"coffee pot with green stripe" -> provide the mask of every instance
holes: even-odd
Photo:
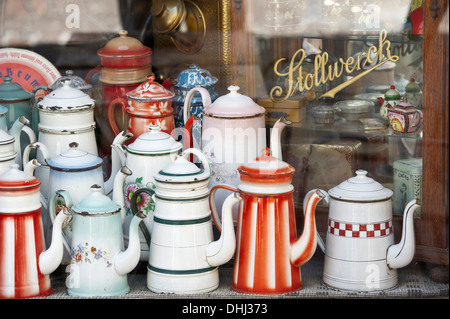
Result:
[[[199,149],[191,148],[186,150],[171,163],[154,175],[156,188],[141,188],[135,191],[131,200],[133,214],[138,214],[149,200],[156,203],[150,229],[149,254],[147,274],[147,286],[152,292],[181,294],[190,293],[203,293],[211,291],[217,288],[219,284],[218,266],[228,262],[234,254],[236,244],[231,207],[241,199],[235,193],[228,197],[224,204],[224,214],[222,218],[222,226],[221,237],[214,242],[211,214],[209,206],[209,183],[211,175],[210,163],[206,157]],[[201,160],[201,168],[188,160],[191,153]]]

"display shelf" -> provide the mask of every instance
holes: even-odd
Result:
[[[202,294],[160,294],[152,292],[147,288],[146,277],[146,262],[141,262],[135,270],[128,277],[130,292],[124,296],[106,297],[100,299],[180,299],[184,300],[201,299],[256,299],[301,299],[312,298],[316,299],[337,298],[378,298],[382,299],[389,298],[448,298],[449,288],[448,283],[435,282],[429,278],[427,265],[413,262],[406,267],[398,270],[398,286],[392,289],[382,291],[366,292],[348,291],[338,290],[327,286],[322,282],[323,262],[324,254],[318,249],[312,259],[301,268],[303,288],[297,291],[285,294],[275,295],[255,295],[238,293],[231,288],[232,272],[232,266],[223,266],[219,268],[220,280],[219,288],[211,292]],[[59,273],[52,276],[52,283],[53,291],[51,295],[35,299],[87,299],[85,298],[68,296],[65,284],[65,274],[61,268]]]

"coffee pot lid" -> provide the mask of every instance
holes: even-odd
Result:
[[[113,214],[120,211],[121,207],[109,198],[108,196],[104,195],[102,187],[96,184],[90,187],[91,193],[85,197],[78,203],[73,206],[72,209],[75,213],[86,215]]]
[[[200,68],[197,65],[193,64],[189,66],[189,68],[180,72],[176,80],[175,87],[182,89],[188,90],[198,86],[203,87],[209,87],[215,85],[218,81],[218,79],[210,74],[210,72],[204,69]]]
[[[3,130],[0,129],[0,145],[8,144],[11,143],[15,141],[15,137],[12,136]]]
[[[210,175],[209,171],[199,167],[192,162],[188,161],[184,155],[177,155],[176,159],[171,163],[154,175],[155,181],[166,182],[180,183],[193,182],[198,182],[206,180],[204,179],[209,179]]]
[[[119,37],[116,37],[107,42],[105,46],[97,51],[97,54],[102,57],[115,57],[119,58],[124,57],[134,57],[151,54],[151,49],[143,45],[138,39],[131,37],[127,36],[128,32],[125,30],[121,30],[119,33]]]
[[[23,89],[18,83],[12,82],[12,78],[10,76],[7,76],[3,77],[3,82],[0,86],[0,101],[17,101],[31,99],[33,96],[33,94]]]
[[[391,198],[393,194],[393,192],[371,178],[367,176],[368,172],[364,170],[360,169],[356,171],[356,176],[352,177],[336,186],[330,190],[328,192],[331,197],[342,200],[346,200],[364,202],[380,200],[385,200]]]
[[[218,97],[213,103],[206,107],[205,113],[211,116],[222,117],[247,117],[259,115],[265,113],[265,109],[261,106],[256,103],[249,97],[239,93],[238,94],[239,86],[232,85],[228,87],[229,93],[225,95]]]
[[[169,134],[162,131],[159,125],[153,125],[153,124],[149,126],[149,131],[142,134],[132,143],[126,147],[127,151],[138,154],[147,155],[165,154],[167,153],[178,152],[182,148],[182,144],[178,142]]]
[[[75,88],[81,90],[88,90],[92,88],[92,85],[87,83],[85,80],[78,76],[74,75],[72,70],[66,70],[66,75],[62,76],[55,81],[50,87],[51,91],[59,88],[63,86],[63,84],[66,80],[70,80],[69,85],[73,88]]]
[[[270,182],[267,178],[271,178],[278,181],[290,181],[295,171],[294,167],[283,161],[271,155],[271,151],[269,148],[265,148],[262,155],[258,157],[253,161],[249,163],[244,164],[238,167],[238,170],[241,175],[241,181],[252,182],[256,182],[261,181]]]
[[[95,104],[95,100],[91,98],[88,94],[78,89],[71,87],[71,80],[70,79],[62,81],[63,86],[51,92],[47,95],[38,103],[38,107],[42,109],[58,111],[71,111],[75,109],[84,109],[93,107]]]
[[[40,185],[40,180],[33,176],[29,175],[23,171],[19,170],[19,166],[17,163],[10,164],[10,169],[0,174],[0,189],[19,189],[37,187]]]
[[[96,168],[101,166],[103,162],[101,158],[93,154],[87,152],[78,148],[78,143],[74,142],[69,144],[69,149],[62,153],[50,159],[47,163],[50,168],[60,171],[88,170]]]
[[[156,76],[152,75],[147,77],[147,81],[141,84],[137,87],[134,90],[130,91],[126,94],[128,98],[135,100],[141,100],[145,101],[150,100],[167,100],[173,98],[174,93],[166,89],[160,84],[155,81],[155,77]]]

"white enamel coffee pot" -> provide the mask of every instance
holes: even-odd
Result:
[[[69,149],[69,144],[73,142],[78,143],[79,147],[91,154],[98,155],[97,142],[96,143],[94,114],[95,100],[83,91],[70,87],[70,80],[64,80],[63,86],[52,91],[36,104],[39,112],[38,135],[38,141],[46,146],[49,152],[50,159]],[[42,165],[35,172],[35,176],[41,180],[43,189],[48,188],[48,183],[49,169],[42,154],[38,152],[36,157]]]
[[[154,175],[156,183],[156,189],[141,188],[132,195],[132,210],[135,215],[144,207],[146,202],[154,201],[155,209],[149,233],[151,237],[150,249],[148,262],[147,285],[150,290],[160,293],[204,293],[216,289],[219,284],[218,266],[223,264],[230,260],[234,254],[236,242],[235,238],[231,207],[241,199],[233,194],[228,197],[224,204],[228,213],[222,217],[222,228],[221,237],[214,242],[211,215],[209,207],[209,191],[208,187],[211,171],[209,163],[207,159],[199,149],[191,148],[177,156],[176,160]],[[202,169],[186,158],[192,154],[201,159]]]
[[[332,287],[345,290],[360,291],[369,291],[389,289],[394,287],[398,284],[397,269],[407,266],[414,257],[415,245],[413,222],[413,215],[415,210],[421,203],[417,200],[411,201],[405,208],[403,219],[402,237],[399,243],[394,245],[393,213],[391,203],[393,192],[371,178],[367,176],[367,170],[357,170],[355,176],[341,183],[328,191],[329,215],[326,243],[318,236],[318,244],[325,254],[323,277],[324,283]],[[315,190],[311,190],[305,197],[306,201]]]
[[[203,106],[201,145],[190,145],[201,149],[211,163],[212,173],[210,187],[221,184],[227,184],[237,187],[240,182],[239,174],[237,170],[239,166],[253,161],[267,145],[266,140],[265,108],[257,104],[248,96],[238,93],[240,87],[233,85],[228,87],[229,93],[219,97],[212,103],[209,91],[202,87],[195,87],[188,92],[184,103],[184,120],[187,127],[191,127],[190,123],[195,115],[191,115],[191,102],[197,91],[201,94]],[[274,125],[270,134],[270,146],[273,156],[281,160],[282,158],[280,140],[282,129],[291,122],[282,117]],[[216,203],[219,214],[224,200],[228,194],[221,192],[216,194]],[[184,141],[193,141],[191,131],[188,139],[185,134]],[[233,213],[236,222],[238,213],[236,209]]]
[[[125,198],[124,234],[125,243],[128,243],[128,234],[129,224],[133,216],[131,212],[130,204],[130,195],[139,188],[144,187],[155,188],[155,181],[153,175],[157,173],[175,160],[182,148],[182,144],[174,140],[170,134],[162,131],[158,125],[149,125],[149,131],[142,134],[129,145],[122,145],[131,134],[125,131],[120,133],[115,137],[122,136],[126,137],[120,141],[111,145],[112,149],[112,171],[114,175],[114,168],[125,164],[134,173],[126,178],[124,190]],[[140,232],[141,244],[141,259],[145,261],[148,260],[148,244],[145,238],[145,234]],[[149,205],[144,208],[146,213],[149,217],[145,219],[143,224],[150,228],[149,224],[153,218],[153,206]]]

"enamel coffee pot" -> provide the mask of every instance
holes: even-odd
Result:
[[[69,149],[54,157],[49,157],[49,151],[45,145],[39,142],[37,142],[27,146],[24,152],[24,160],[28,161],[29,156],[31,149],[39,149],[45,158],[45,162],[49,169],[47,189],[42,189],[43,218],[44,230],[46,241],[51,239],[52,222],[55,217],[48,213],[49,206],[46,198],[50,198],[53,193],[59,190],[65,190],[70,194],[74,205],[79,202],[90,193],[90,186],[96,184],[100,186],[104,189],[104,176],[102,167],[103,161],[100,157],[89,153],[79,148],[78,143],[74,142],[69,144]],[[64,262],[70,261],[70,255],[65,252],[63,260]],[[111,181],[115,179],[115,175],[110,177]],[[112,192],[112,187],[108,192]]]
[[[408,203],[404,211],[403,220],[402,238],[398,244],[394,244],[394,236],[392,208],[391,203],[393,192],[371,178],[367,176],[367,172],[363,170],[357,170],[355,176],[341,183],[328,191],[329,212],[328,227],[325,245],[319,236],[318,245],[325,253],[323,280],[325,284],[338,289],[357,291],[371,291],[389,289],[397,285],[398,279],[396,270],[409,264],[414,256],[415,248],[413,221],[414,211],[421,205],[417,199]],[[306,200],[310,194],[317,190],[311,190],[304,199]]]
[[[203,105],[203,117],[202,122],[201,145],[192,145],[201,149],[211,163],[212,175],[210,187],[220,184],[228,184],[236,187],[239,183],[239,175],[237,169],[240,165],[253,161],[266,146],[265,109],[256,103],[249,97],[239,93],[239,86],[230,86],[228,94],[218,97],[212,104],[210,94],[205,88],[197,87],[190,90],[186,97],[184,107],[184,119],[187,127],[193,127],[189,123],[195,115],[191,115],[191,102],[197,93],[201,94]],[[282,118],[275,123],[270,136],[270,146],[275,157],[282,159],[280,140],[283,128],[290,122]],[[216,198],[217,210],[221,206],[227,194],[220,192]],[[185,135],[185,149],[189,146],[186,141],[193,142],[192,131],[188,139]],[[237,210],[233,214],[235,220],[237,217]]]
[[[10,169],[0,174],[0,298],[10,299],[15,298],[27,298],[47,296],[52,292],[49,275],[43,273],[38,265],[39,256],[45,248],[41,211],[40,192],[40,181],[33,176],[33,169],[40,164],[35,160],[27,164],[24,171],[19,170],[18,164],[11,164]]]
[[[10,129],[12,125],[19,117],[24,116],[28,119],[32,119],[32,106],[31,101],[33,94],[23,89],[18,83],[12,82],[12,78],[8,76],[4,76],[2,85],[0,83],[0,105],[4,106],[8,109],[7,120],[7,124]]]
[[[231,209],[223,217],[223,227],[220,239],[214,242],[211,215],[209,204],[209,190],[208,186],[211,172],[208,160],[198,149],[192,148],[185,151],[166,167],[155,174],[156,188],[141,188],[133,194],[131,206],[134,214],[140,211],[152,199],[155,203],[155,209],[149,232],[151,236],[150,249],[148,262],[147,285],[150,290],[159,293],[174,293],[178,294],[193,293],[205,293],[216,289],[219,284],[218,266],[224,264],[232,258],[235,248],[235,237]],[[240,199],[232,194],[224,204],[228,209]],[[192,154],[199,158],[202,164],[200,168],[186,158]]]
[[[237,244],[232,277],[232,288],[238,292],[254,294],[278,294],[291,292],[302,288],[300,266],[308,262],[315,252],[317,242],[315,216],[315,209],[318,202],[326,196],[320,191],[314,192],[307,202],[305,211],[304,228],[301,236],[297,238],[293,196],[294,188],[291,183],[294,168],[288,164],[270,155],[270,150],[266,149],[264,154],[251,163],[241,165],[238,169],[242,181],[237,188],[227,185],[216,185],[211,189],[210,206],[215,223],[221,229],[220,222],[215,206],[214,197],[217,190],[223,188],[237,193],[242,200],[239,204],[239,213],[237,225]],[[221,214],[228,214],[229,207],[224,206]]]
[[[98,77],[98,82],[94,86],[93,95],[98,102],[99,107],[96,108],[95,117],[99,129],[101,133],[100,140],[100,149],[102,153],[109,154],[110,150],[109,147],[112,143],[116,134],[112,132],[108,119],[108,108],[112,101],[118,98],[126,99],[126,93],[136,88],[137,86],[146,81],[146,77],[152,74],[151,60],[152,50],[148,47],[144,46],[138,39],[128,36],[127,30],[121,30],[117,36],[107,42],[105,46],[97,51],[101,63],[101,67],[90,71],[87,76],[87,82],[94,83],[93,79]],[[116,109],[114,113],[114,117],[117,122],[120,131],[125,130],[128,125],[126,113],[120,109]]]
[[[123,200],[119,203],[104,195],[101,186],[92,184],[90,194],[78,203],[72,206],[71,195],[64,191],[58,191],[52,196],[50,204],[50,213],[55,216],[52,241],[49,248],[41,254],[39,262],[40,267],[44,273],[51,273],[61,262],[64,244],[71,248],[71,261],[69,267],[69,276],[66,282],[68,287],[68,294],[74,296],[92,297],[101,296],[112,296],[123,295],[129,292],[130,288],[128,284],[127,274],[133,270],[139,261],[140,251],[138,232],[139,223],[146,216],[142,214],[135,215],[130,226],[130,240],[126,251],[124,248],[122,228],[122,214]],[[72,233],[71,240],[66,240],[62,228],[69,219],[72,219]],[[117,188],[123,188],[124,177],[118,175],[116,179]],[[62,201],[62,210],[56,215],[56,203]]]
[[[125,244],[128,242],[128,234],[129,224],[133,216],[131,210],[130,203],[130,199],[133,193],[138,189],[142,187],[156,188],[154,175],[174,161],[176,157],[182,149],[182,144],[174,140],[172,136],[162,131],[158,125],[149,125],[149,131],[142,134],[135,139],[131,144],[125,145],[117,143],[112,145],[112,155],[118,154],[117,158],[121,160],[120,164],[115,164],[113,156],[113,167],[126,164],[133,173],[126,178],[124,190],[125,202],[124,236]],[[141,259],[147,262],[148,256],[149,246],[145,238],[146,233],[140,232],[141,244]],[[153,214],[153,206],[150,204],[142,208],[149,217],[145,219],[143,223],[149,230]],[[118,136],[127,134],[122,131]]]
[[[91,154],[98,155],[97,143],[96,140],[94,114],[95,101],[83,91],[70,87],[70,80],[64,80],[63,86],[53,91],[47,95],[36,104],[39,111],[38,138],[38,142],[46,146],[49,152],[49,157],[52,158],[69,149],[70,143],[74,142],[78,143],[79,147]],[[35,175],[41,180],[43,189],[48,189],[49,168],[45,163],[45,157],[38,151],[36,157],[42,165],[36,170]]]
[[[118,135],[120,132],[115,120],[114,111],[116,105],[121,105],[124,113],[128,115],[128,126],[127,130],[135,136],[128,141],[133,142],[135,138],[148,131],[148,127],[152,124],[160,126],[161,130],[169,134],[175,134],[174,113],[172,106],[172,101],[174,93],[166,89],[161,85],[153,80],[156,78],[152,75],[147,78],[147,82],[140,85],[135,89],[126,93],[127,99],[122,98],[118,98],[112,101],[108,108],[108,119],[114,134]]]

